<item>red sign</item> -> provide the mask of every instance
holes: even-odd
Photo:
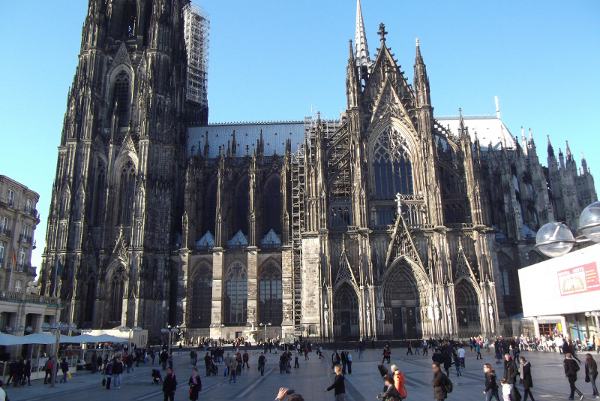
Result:
[[[562,270],[558,272],[559,285],[561,296],[571,295],[576,294],[600,290],[600,276],[597,267],[596,262],[586,264],[568,269]]]

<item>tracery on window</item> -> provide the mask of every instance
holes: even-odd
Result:
[[[395,131],[387,130],[380,134],[373,149],[374,189],[376,199],[394,199],[397,193],[406,194],[413,194],[413,189],[412,166],[409,155],[404,146],[391,146],[390,135],[400,135]]]
[[[269,264],[261,273],[259,283],[259,321],[265,323],[270,323],[276,326],[281,324],[282,320],[282,281],[280,268],[273,264]]]
[[[225,288],[225,303],[224,307],[225,317],[225,323],[233,325],[241,325],[246,323],[247,317],[247,273],[245,268],[241,263],[237,262],[230,266],[226,277]]]

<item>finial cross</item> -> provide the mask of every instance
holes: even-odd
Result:
[[[380,37],[382,42],[385,42],[386,38],[386,36],[388,33],[385,29],[385,25],[384,23],[380,23],[378,33]]]

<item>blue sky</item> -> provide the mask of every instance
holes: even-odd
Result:
[[[367,33],[372,55],[378,44],[377,30],[379,22],[386,22],[389,44],[412,82],[415,37],[419,37],[430,78],[435,115],[454,115],[461,106],[467,115],[494,114],[494,95],[499,96],[503,118],[513,133],[518,134],[521,125],[533,129],[541,161],[546,159],[546,135],[550,134],[555,148],[563,148],[567,138],[579,162],[582,151],[600,183],[600,130],[597,119],[600,113],[600,1],[525,1],[521,0],[487,1],[440,1],[362,0]],[[336,118],[345,106],[345,69],[348,41],[354,34],[355,0],[266,0],[260,1],[224,0],[207,0],[198,3],[207,11],[211,20],[209,95],[210,121],[275,120],[300,119],[319,109],[325,117]],[[0,1],[0,48],[2,53],[0,71],[0,173],[18,180],[40,193],[41,223],[36,233],[37,247],[32,263],[40,265],[45,234],[45,227],[67,94],[76,66],[87,2],[83,0]]]

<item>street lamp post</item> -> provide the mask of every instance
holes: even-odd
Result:
[[[178,331],[179,329],[179,327],[177,326],[173,327],[170,325],[168,325],[167,328],[165,328],[161,329],[161,333],[166,334],[168,334],[168,352],[170,356],[171,354],[171,348],[172,338],[172,334]]]
[[[266,343],[267,339],[267,327],[272,325],[272,323],[270,322],[266,323],[259,323],[259,324],[260,327],[264,327],[264,343]]]
[[[77,329],[77,325],[58,322],[57,323],[49,324],[45,323],[42,325],[42,329],[54,332],[55,335],[54,360],[50,385],[51,387],[55,387],[56,376],[58,367],[60,339],[61,335],[61,330],[67,330],[71,331]]]

